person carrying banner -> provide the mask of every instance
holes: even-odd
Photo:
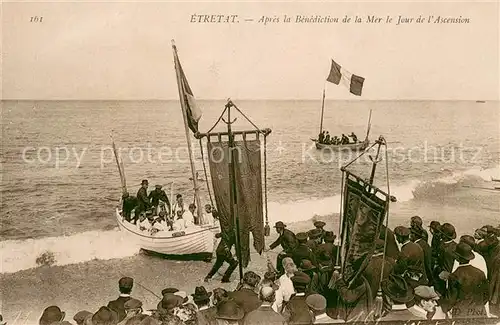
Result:
[[[266,252],[275,248],[281,244],[283,251],[278,254],[276,264],[277,270],[281,275],[284,270],[282,264],[283,258],[288,257],[292,257],[294,251],[297,246],[297,240],[295,234],[291,231],[287,229],[285,224],[281,221],[277,221],[275,225],[276,231],[279,235],[278,239],[270,245],[268,249],[265,249]]]

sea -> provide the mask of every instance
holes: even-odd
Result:
[[[117,228],[115,212],[121,193],[120,177],[112,149],[113,141],[123,162],[128,191],[134,196],[143,179],[149,179],[150,189],[159,183],[170,197],[181,193],[187,202],[193,201],[193,184],[185,130],[179,101],[3,101],[2,105],[0,273],[20,281],[41,267],[39,257],[46,253],[51,254],[53,267],[72,265],[81,269],[99,261],[109,261],[106,268],[139,255],[139,250]],[[348,170],[368,179],[372,171],[372,160],[377,161],[374,184],[398,199],[390,205],[389,226],[408,225],[410,217],[418,214],[427,226],[433,220],[453,223],[459,236],[487,224],[500,225],[500,191],[494,189],[499,183],[491,180],[500,178],[500,111],[498,102],[452,101],[341,101],[327,100],[325,104],[323,129],[334,135],[355,133],[359,139],[365,139],[370,111],[371,115],[369,138],[372,144],[382,135],[387,145],[381,147],[377,157],[377,144],[349,166]],[[342,173],[340,168],[358,157],[359,152],[342,153],[316,149],[312,140],[319,135],[321,102],[317,100],[233,100],[241,113],[232,107],[231,117],[233,130],[251,130],[269,128],[273,130],[266,140],[266,152],[267,220],[272,225],[279,220],[291,225],[312,220],[324,220],[330,224],[338,224]],[[198,126],[201,131],[225,131],[227,118],[216,123],[223,112],[226,100],[198,100],[203,114]],[[192,140],[192,150],[201,190],[202,204],[209,203],[212,190],[208,190],[203,161],[209,174],[205,139],[202,144],[190,135]],[[14,300],[16,290],[6,293]]]

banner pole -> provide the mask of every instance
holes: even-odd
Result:
[[[227,104],[226,103],[228,118],[227,122],[228,136],[228,148],[229,160],[230,190],[230,212],[235,224],[236,232],[236,252],[238,260],[240,280],[240,284],[243,279],[243,275],[242,254],[241,250],[240,229],[238,212],[237,197],[235,169],[235,162],[233,153],[234,141],[232,132],[231,127],[232,122],[231,119],[231,110],[232,102],[229,100]]]

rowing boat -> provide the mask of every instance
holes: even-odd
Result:
[[[215,225],[194,226],[185,230],[183,235],[179,236],[173,236],[173,232],[160,231],[152,235],[145,231],[139,230],[137,226],[126,221],[122,216],[121,210],[116,208],[116,217],[120,230],[127,233],[129,239],[139,247],[148,252],[157,253],[163,255],[168,258],[175,259],[185,259],[190,257],[211,258],[214,247],[214,233],[218,231],[219,227]]]
[[[368,146],[369,145],[369,141],[367,138],[365,141],[361,142],[345,144],[336,145],[332,144],[325,144],[321,143],[316,139],[310,139],[315,142],[315,145],[317,149],[322,150],[343,151],[361,151],[365,150]]]

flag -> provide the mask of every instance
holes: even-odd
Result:
[[[343,277],[346,283],[353,281],[363,272],[370,260],[375,248],[375,240],[379,237],[380,231],[386,212],[387,198],[383,199],[371,193],[378,191],[375,187],[369,184],[364,182],[358,177],[348,172],[347,181],[344,188],[344,193],[347,193],[343,203],[344,211],[343,209],[342,227]]]
[[[179,60],[175,46],[174,45],[175,55],[175,59],[176,67],[179,71],[180,77],[180,88],[181,98],[184,102],[183,106],[185,109],[187,120],[188,126],[194,133],[198,132],[198,122],[203,114],[200,109],[197,105],[195,98],[191,89],[189,85]]]
[[[362,77],[351,73],[342,67],[337,63],[333,59],[329,75],[326,80],[337,85],[342,81],[345,86],[349,88],[351,93],[358,96],[361,96],[363,84],[365,79]]]

